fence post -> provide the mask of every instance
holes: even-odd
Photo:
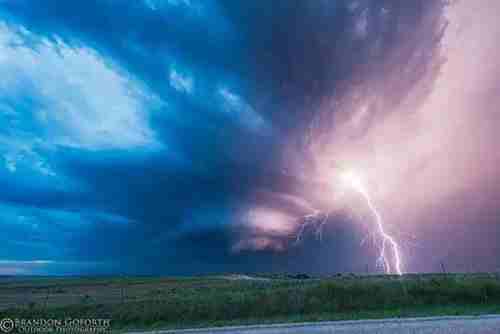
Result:
[[[125,276],[122,276],[121,281],[120,287],[121,301],[122,305],[125,301],[125,297],[126,299],[125,292],[125,287],[126,281]]]
[[[123,305],[124,299],[124,293],[123,280],[120,280],[120,296],[121,302]]]
[[[50,294],[50,287],[49,289],[48,287],[47,292],[45,300],[45,308],[46,310],[48,306],[48,302]]]

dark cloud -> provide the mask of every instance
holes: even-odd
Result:
[[[321,242],[311,233],[299,245],[293,242],[299,218],[316,210],[328,211],[332,204],[327,194],[330,186],[316,176],[323,167],[316,154],[325,147],[333,147],[332,154],[348,162],[369,151],[374,140],[373,129],[397,116],[409,137],[420,127],[408,120],[430,96],[443,64],[441,44],[446,26],[445,1],[261,1],[186,1],[180,0],[37,2],[21,0],[0,2],[0,70],[5,82],[0,84],[0,124],[9,129],[0,135],[1,153],[5,166],[0,167],[1,202],[5,209],[0,217],[7,246],[0,257],[13,262],[0,263],[0,268],[15,267],[16,261],[51,261],[55,262],[18,262],[23,271],[63,273],[74,271],[89,273],[119,272],[169,274],[233,271],[309,271],[319,273],[371,270],[376,249],[358,246],[367,231],[344,208],[330,217]],[[428,158],[411,162],[411,171],[426,172]],[[408,266],[420,271],[436,268],[417,259]],[[367,110],[354,117],[357,109]]]

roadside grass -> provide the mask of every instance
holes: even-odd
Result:
[[[0,311],[0,318],[111,318],[114,330],[137,329],[177,328],[262,323],[362,319],[443,315],[469,315],[491,313],[500,313],[500,280],[494,275],[449,275],[411,275],[400,277],[386,276],[299,280],[285,279],[257,280],[233,280],[206,278],[190,279],[161,279],[142,281],[127,280],[125,284],[148,287],[139,298],[124,299],[120,302],[101,303],[95,298],[72,305],[30,305],[26,307],[15,307]]]
[[[361,320],[368,320],[394,318],[430,317],[435,316],[474,316],[496,314],[500,314],[500,304],[498,305],[458,305],[436,306],[414,307],[406,307],[395,309],[364,311],[340,313],[300,314],[298,315],[280,316],[269,318],[253,318],[211,321],[199,322],[192,324],[173,323],[160,321],[156,323],[148,325],[131,325],[119,327],[114,327],[114,332],[119,333],[127,331],[156,330],[199,328],[231,326],[260,325],[272,324],[297,323],[328,321]]]

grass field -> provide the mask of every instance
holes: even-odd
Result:
[[[450,315],[500,313],[500,277],[495,274],[453,274],[429,275],[384,276],[359,276],[349,275],[318,279],[294,279],[282,277],[261,277],[257,279],[245,276],[174,278],[48,278],[24,279],[0,278],[0,318],[111,318],[113,329],[171,328],[292,321],[307,321],[438,315]]]

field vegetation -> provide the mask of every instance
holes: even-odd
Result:
[[[81,278],[21,280],[0,279],[0,318],[111,318],[113,329],[173,328],[275,322],[329,320],[435,315],[451,315],[493,313],[500,313],[500,277],[494,274],[444,274],[440,275],[362,276],[348,275],[317,279],[300,276],[251,277],[242,275],[211,277],[173,278]]]

